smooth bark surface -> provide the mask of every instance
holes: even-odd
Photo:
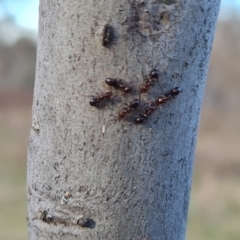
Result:
[[[158,240],[181,240],[185,238],[186,223],[198,122],[204,87],[220,0],[201,0],[197,1],[171,0],[154,1],[72,0],[40,0],[40,17],[36,74],[33,108],[33,119],[29,145],[28,162],[28,218],[30,239],[80,239],[141,240],[145,239]],[[142,76],[146,76],[151,68],[156,68],[161,72],[161,76],[148,93],[141,96],[141,100],[147,101],[151,100],[176,86],[182,88],[182,93],[157,110],[144,125],[137,125],[129,121],[112,121],[124,104],[138,97],[137,88],[143,81]],[[90,96],[112,89],[103,83],[107,77],[121,78],[136,88],[133,94],[126,94],[113,90],[115,97],[112,104],[108,104],[102,109],[97,109],[89,105]],[[106,25],[111,26],[114,32],[109,39],[110,43],[103,43],[104,35],[106,39]],[[104,125],[105,130],[103,135],[102,130]]]

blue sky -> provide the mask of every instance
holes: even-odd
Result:
[[[38,24],[38,10],[39,0],[0,0],[0,19],[2,14],[3,17],[4,12],[7,11],[13,18],[18,25],[24,28],[31,30],[37,30]],[[240,15],[240,0],[222,0],[221,2],[221,6],[220,17],[224,18],[228,15],[226,10],[232,7],[234,8],[234,10],[239,12],[239,17]]]
[[[9,14],[10,14],[17,24],[22,27],[31,30],[37,30],[38,24],[38,12],[39,0],[1,0],[0,3],[0,18],[2,13],[2,15],[3,15],[5,11]]]

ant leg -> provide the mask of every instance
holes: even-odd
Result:
[[[111,114],[110,116],[107,120],[111,122],[111,121],[115,121],[115,124],[118,120],[118,118],[114,116],[114,118]]]
[[[166,88],[163,86],[164,85],[160,83],[161,88],[165,90],[164,91],[168,92],[167,91]]]

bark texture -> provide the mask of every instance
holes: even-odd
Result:
[[[177,0],[141,0],[137,1],[125,0],[88,0],[40,0],[40,13],[36,76],[33,107],[33,117],[28,156],[28,211],[29,235],[31,240],[40,239],[70,239],[151,240],[183,240],[185,235],[190,188],[198,122],[204,87],[220,0],[201,0],[197,1]],[[114,98],[114,104],[106,105],[102,110],[89,106],[90,95],[111,90],[103,83],[106,77],[122,78],[131,85],[137,86],[143,82],[141,76],[146,76],[151,68],[157,68],[161,73],[160,79],[147,94],[141,96],[141,100],[151,100],[165,92],[160,83],[168,90],[178,85],[184,92],[155,112],[144,125],[136,125],[129,121],[113,121],[109,119],[116,116],[124,104],[139,96],[136,90],[133,95],[112,91],[118,96]],[[105,125],[105,134],[101,132]]]

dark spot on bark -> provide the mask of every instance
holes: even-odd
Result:
[[[95,228],[96,223],[95,223],[93,219],[89,218],[87,218],[81,217],[83,218],[79,218],[77,221],[77,225],[78,225],[85,228],[91,228],[91,229]]]
[[[166,23],[169,22],[170,18],[169,13],[165,12],[162,12],[160,16],[161,23],[162,21],[164,24],[168,24]]]
[[[37,107],[39,105],[39,101],[37,99],[36,103]]]
[[[40,211],[40,219],[44,222],[50,223],[54,221],[54,217],[48,214],[46,210],[42,211]]]
[[[171,5],[169,4],[174,4],[175,2],[175,0],[162,0],[162,3],[164,4]]]
[[[113,27],[107,24],[107,25],[104,26],[102,37],[102,45],[105,47],[110,47],[112,45],[114,38],[114,31]]]

